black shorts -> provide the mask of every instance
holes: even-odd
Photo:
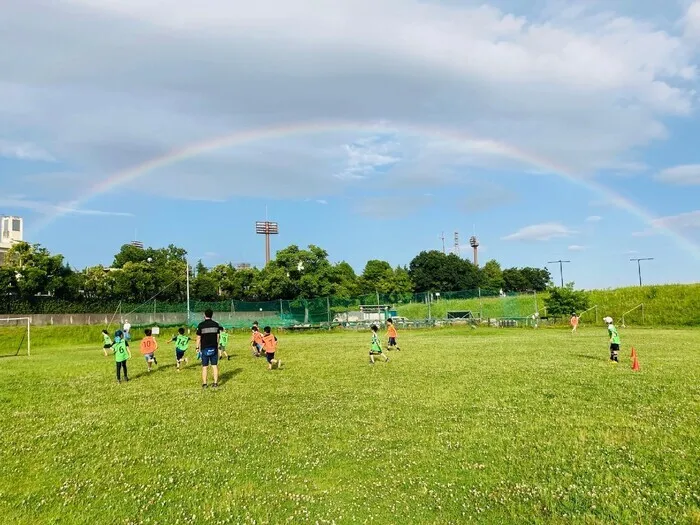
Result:
[[[397,346],[396,338],[392,337],[389,337],[388,342],[388,346]]]
[[[106,343],[103,347],[103,349],[110,349],[111,347],[111,345],[107,344]]]
[[[185,354],[185,351],[183,350],[176,350],[176,359],[179,361],[183,359]]]
[[[201,350],[201,358],[203,367],[210,366],[208,365],[214,366],[218,365],[218,353],[216,348],[209,348]]]
[[[615,343],[611,343],[610,347],[610,351],[619,351],[620,349],[620,348],[619,344]]]
[[[274,352],[272,353],[266,353],[266,358],[269,364],[270,363],[275,359],[275,354]]]

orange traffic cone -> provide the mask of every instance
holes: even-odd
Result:
[[[633,371],[640,371],[640,367],[638,359],[639,358],[635,355],[633,359],[632,368]]]
[[[636,349],[633,346],[631,349],[631,359],[633,359],[637,357]]]

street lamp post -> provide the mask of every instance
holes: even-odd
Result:
[[[559,264],[560,270],[561,285],[562,289],[564,287],[563,272],[563,263],[569,263],[572,261],[566,260],[559,260],[557,261],[549,261],[548,264],[552,264],[557,263]]]
[[[629,260],[632,262],[636,261],[638,266],[638,272],[639,282],[640,288],[642,285],[641,264],[641,261],[650,261],[655,259],[653,258],[633,258]]]

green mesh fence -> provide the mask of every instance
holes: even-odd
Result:
[[[210,307],[215,313],[214,318],[227,328],[240,329],[249,328],[255,320],[262,326],[295,328],[362,325],[377,321],[382,322],[387,316],[404,318],[400,322],[417,326],[445,322],[456,322],[450,312],[469,312],[472,319],[523,319],[532,316],[542,304],[535,294],[509,294],[504,296],[497,290],[475,290],[453,292],[380,294],[376,292],[356,297],[336,297],[309,299],[260,301],[238,301],[232,300],[211,302],[191,301],[188,310],[186,301],[176,303],[153,300],[138,304],[108,302],[99,304],[71,304],[69,315],[91,315],[105,324],[123,323],[126,318],[134,326],[157,325],[161,327],[195,325],[203,319],[203,312]],[[44,300],[36,314],[66,314],[66,304]],[[90,319],[81,320],[90,324]],[[76,317],[75,323],[82,322]]]

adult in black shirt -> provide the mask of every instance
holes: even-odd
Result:
[[[212,387],[218,387],[218,358],[219,334],[222,328],[219,324],[212,319],[213,313],[212,309],[207,309],[204,314],[206,319],[198,325],[196,343],[197,350],[201,351],[202,367],[202,388],[207,388],[208,367],[211,365],[214,381]]]

